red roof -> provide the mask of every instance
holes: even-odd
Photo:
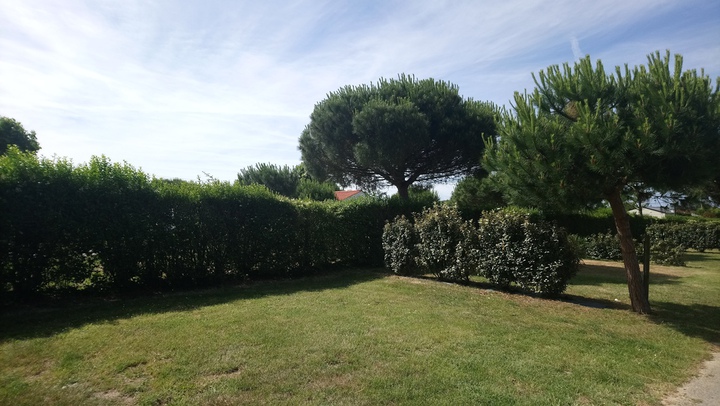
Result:
[[[340,201],[350,198],[358,194],[363,193],[359,190],[349,190],[345,191],[336,191],[334,192],[335,196],[336,199]]]

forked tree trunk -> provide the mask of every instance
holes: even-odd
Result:
[[[626,272],[629,294],[633,311],[643,314],[648,314],[651,310],[647,296],[643,287],[643,283],[638,260],[632,236],[629,219],[620,194],[620,189],[616,189],[614,192],[607,196],[607,198],[611,206],[616,227],[620,240],[622,256]]]

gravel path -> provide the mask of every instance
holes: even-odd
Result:
[[[663,400],[663,406],[716,406],[720,405],[720,352],[714,352],[711,360],[705,362],[698,375],[684,385],[674,394]]]

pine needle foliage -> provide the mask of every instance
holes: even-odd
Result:
[[[479,168],[478,157],[482,155],[484,147],[483,136],[495,134],[493,118],[494,108],[492,104],[466,99],[460,96],[456,85],[430,78],[420,80],[410,75],[401,75],[396,79],[382,79],[369,85],[346,86],[328,94],[326,98],[315,105],[309,123],[298,140],[303,161],[312,177],[331,180],[343,186],[358,185],[369,191],[388,184],[397,187],[400,197],[407,199],[409,186],[419,183],[427,184],[472,173]]]
[[[716,157],[720,151],[720,98],[717,87],[703,71],[683,70],[682,57],[676,54],[672,59],[669,50],[663,57],[658,51],[648,56],[647,65],[616,67],[614,73],[607,72],[599,59],[594,64],[588,56],[571,65],[552,66],[533,75],[536,85],[532,93],[515,93],[513,109],[499,113],[499,137],[492,141],[483,159],[488,170],[498,172],[496,178],[506,185],[514,202],[537,207],[557,209],[578,208],[604,200],[610,203],[621,240],[631,294],[635,310],[644,313],[650,310],[648,300],[633,291],[640,274],[625,209],[622,205],[621,192],[629,183],[639,183],[655,189],[675,189],[705,182],[715,177],[720,170]]]

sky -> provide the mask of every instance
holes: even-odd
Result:
[[[366,84],[403,73],[452,82],[464,97],[509,106],[514,93],[534,88],[531,74],[554,64],[571,63],[588,54],[606,66],[645,64],[648,53],[669,51],[683,55],[685,69],[703,69],[714,81],[720,74],[720,1],[710,0],[509,0],[501,1],[479,0],[335,0],[257,1],[231,0],[0,0],[0,115],[19,120],[28,131],[36,131],[42,156],[70,158],[75,164],[85,163],[93,156],[105,155],[115,162],[126,162],[149,174],[163,178],[235,180],[238,170],[262,162],[292,166],[300,163],[298,139],[316,103],[343,86]],[[442,199],[450,197],[452,184],[436,187]]]

